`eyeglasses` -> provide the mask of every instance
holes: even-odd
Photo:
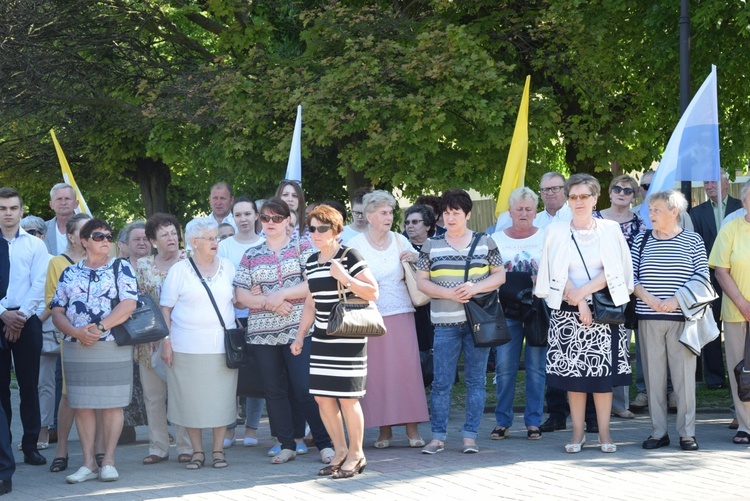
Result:
[[[261,214],[260,218],[262,222],[267,223],[272,221],[277,224],[280,223],[286,219],[285,216],[279,215],[275,215]]]
[[[35,236],[42,235],[42,232],[38,230],[34,229],[27,229],[29,230],[24,230],[30,235]]]
[[[555,186],[544,188],[540,188],[540,193],[545,194],[551,193],[558,194],[560,190],[564,188],[564,187],[565,186],[561,185],[559,186]]]
[[[221,238],[217,236],[213,237],[193,237],[196,239],[201,240],[205,240],[209,242],[217,242],[221,241]]]
[[[317,232],[322,234],[330,230],[331,229],[331,225],[323,225],[315,226],[309,225],[308,227],[311,234]]]
[[[90,239],[96,242],[100,242],[106,239],[107,241],[111,243],[114,239],[111,233],[95,232],[91,234]]]
[[[360,218],[364,216],[364,212],[360,211],[352,211],[352,215],[356,217],[360,217]]]
[[[573,201],[580,200],[584,201],[589,199],[589,198],[595,196],[592,194],[581,194],[579,195],[570,195],[569,194],[568,199]]]
[[[620,186],[616,185],[612,187],[612,191],[617,194],[623,193],[628,196],[634,194],[634,190],[633,189],[628,187],[624,188]]]
[[[646,190],[647,192],[650,187],[650,183],[643,183],[639,186],[645,190]]]
[[[406,225],[416,225],[424,221],[420,219],[415,219],[413,220],[405,220],[404,223]]]

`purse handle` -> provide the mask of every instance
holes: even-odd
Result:
[[[226,331],[226,327],[212,293],[205,280],[198,269],[192,257],[188,258],[188,259],[194,270],[199,278],[201,283],[207,292],[210,300],[217,315],[221,324],[222,328]]]
[[[482,232],[475,232],[475,234],[472,238],[473,241],[466,259],[465,273],[464,278],[465,282],[468,281],[468,277],[470,266],[476,246],[477,246],[479,241],[484,233]]]
[[[343,288],[340,281],[336,280],[337,284],[337,289],[339,301],[344,301],[342,302],[347,303],[347,298]],[[339,259],[340,264],[344,259],[351,248],[347,246]],[[347,269],[348,272],[348,266]]]

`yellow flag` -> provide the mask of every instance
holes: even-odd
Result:
[[[91,213],[82,194],[79,189],[75,181],[66,158],[53,130],[51,128],[50,132],[58,157],[62,172],[64,182],[69,185],[75,190],[79,203],[79,208],[76,212],[83,212],[91,216]]]
[[[496,218],[501,213],[509,210],[508,204],[510,193],[515,189],[524,186],[525,175],[527,162],[528,144],[528,114],[530,83],[530,76],[527,76],[513,136],[498,197],[495,213]]]

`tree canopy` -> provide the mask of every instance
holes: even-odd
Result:
[[[270,196],[284,174],[297,105],[303,105],[303,183],[308,199],[346,198],[346,191],[369,183],[410,196],[457,186],[494,196],[500,183],[525,76],[532,74],[528,184],[533,185],[546,170],[593,172],[604,181],[614,172],[641,170],[659,157],[679,117],[679,5],[641,0],[547,0],[447,2],[440,0],[389,1],[201,0],[7,0],[0,8],[0,183],[20,188],[32,212],[49,216],[47,192],[61,176],[48,131],[54,128],[91,209],[118,223],[158,211],[170,211],[184,220],[207,208],[208,188],[219,179],[232,183],[236,192],[258,197]],[[692,89],[697,89],[713,64],[718,65],[722,160],[729,172],[747,167],[748,135],[743,131],[750,104],[744,83],[748,56],[743,47],[749,33],[750,14],[744,3],[692,1]]]

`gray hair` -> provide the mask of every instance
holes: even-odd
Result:
[[[46,224],[43,219],[37,216],[32,215],[28,215],[20,220],[20,224],[21,228],[25,230],[32,229],[39,231],[39,233],[43,235],[46,234]]]
[[[740,198],[741,202],[745,203],[746,196],[747,197],[750,193],[750,180],[749,180],[744,183],[744,184],[741,189],[740,194]]]
[[[664,201],[668,209],[670,210],[678,209],[678,217],[687,211],[687,201],[684,195],[680,191],[674,190],[662,190],[649,195],[646,200],[646,204],[649,206],[659,200]]]
[[[134,229],[145,229],[145,222],[138,220],[130,223],[123,228],[118,234],[117,241],[126,244],[129,242],[130,235]]]
[[[531,199],[536,207],[538,204],[539,199],[534,191],[527,187],[521,187],[512,191],[509,197],[509,201],[508,205],[510,209],[517,203],[521,201]]]
[[[199,236],[206,231],[214,230],[218,232],[218,224],[213,217],[204,217],[200,218],[196,218],[190,221],[186,226],[185,232],[187,241],[189,242],[193,239]]]
[[[593,176],[583,173],[579,173],[577,174],[573,174],[567,181],[564,188],[566,198],[569,196],[571,188],[578,185],[583,185],[589,188],[594,196],[599,197],[601,192],[601,187],[599,181]]]
[[[52,200],[55,192],[61,189],[69,189],[73,191],[74,197],[78,198],[74,188],[70,185],[66,183],[57,183],[51,188],[50,195],[50,200]]]
[[[362,200],[363,206],[363,211],[366,213],[372,213],[381,207],[388,205],[395,209],[397,205],[395,198],[389,193],[383,190],[376,190],[364,195]]]
[[[557,177],[561,179],[564,184],[566,181],[566,179],[564,175],[558,172],[554,171],[551,171],[546,173],[542,176],[540,180],[540,184],[545,180]]]

